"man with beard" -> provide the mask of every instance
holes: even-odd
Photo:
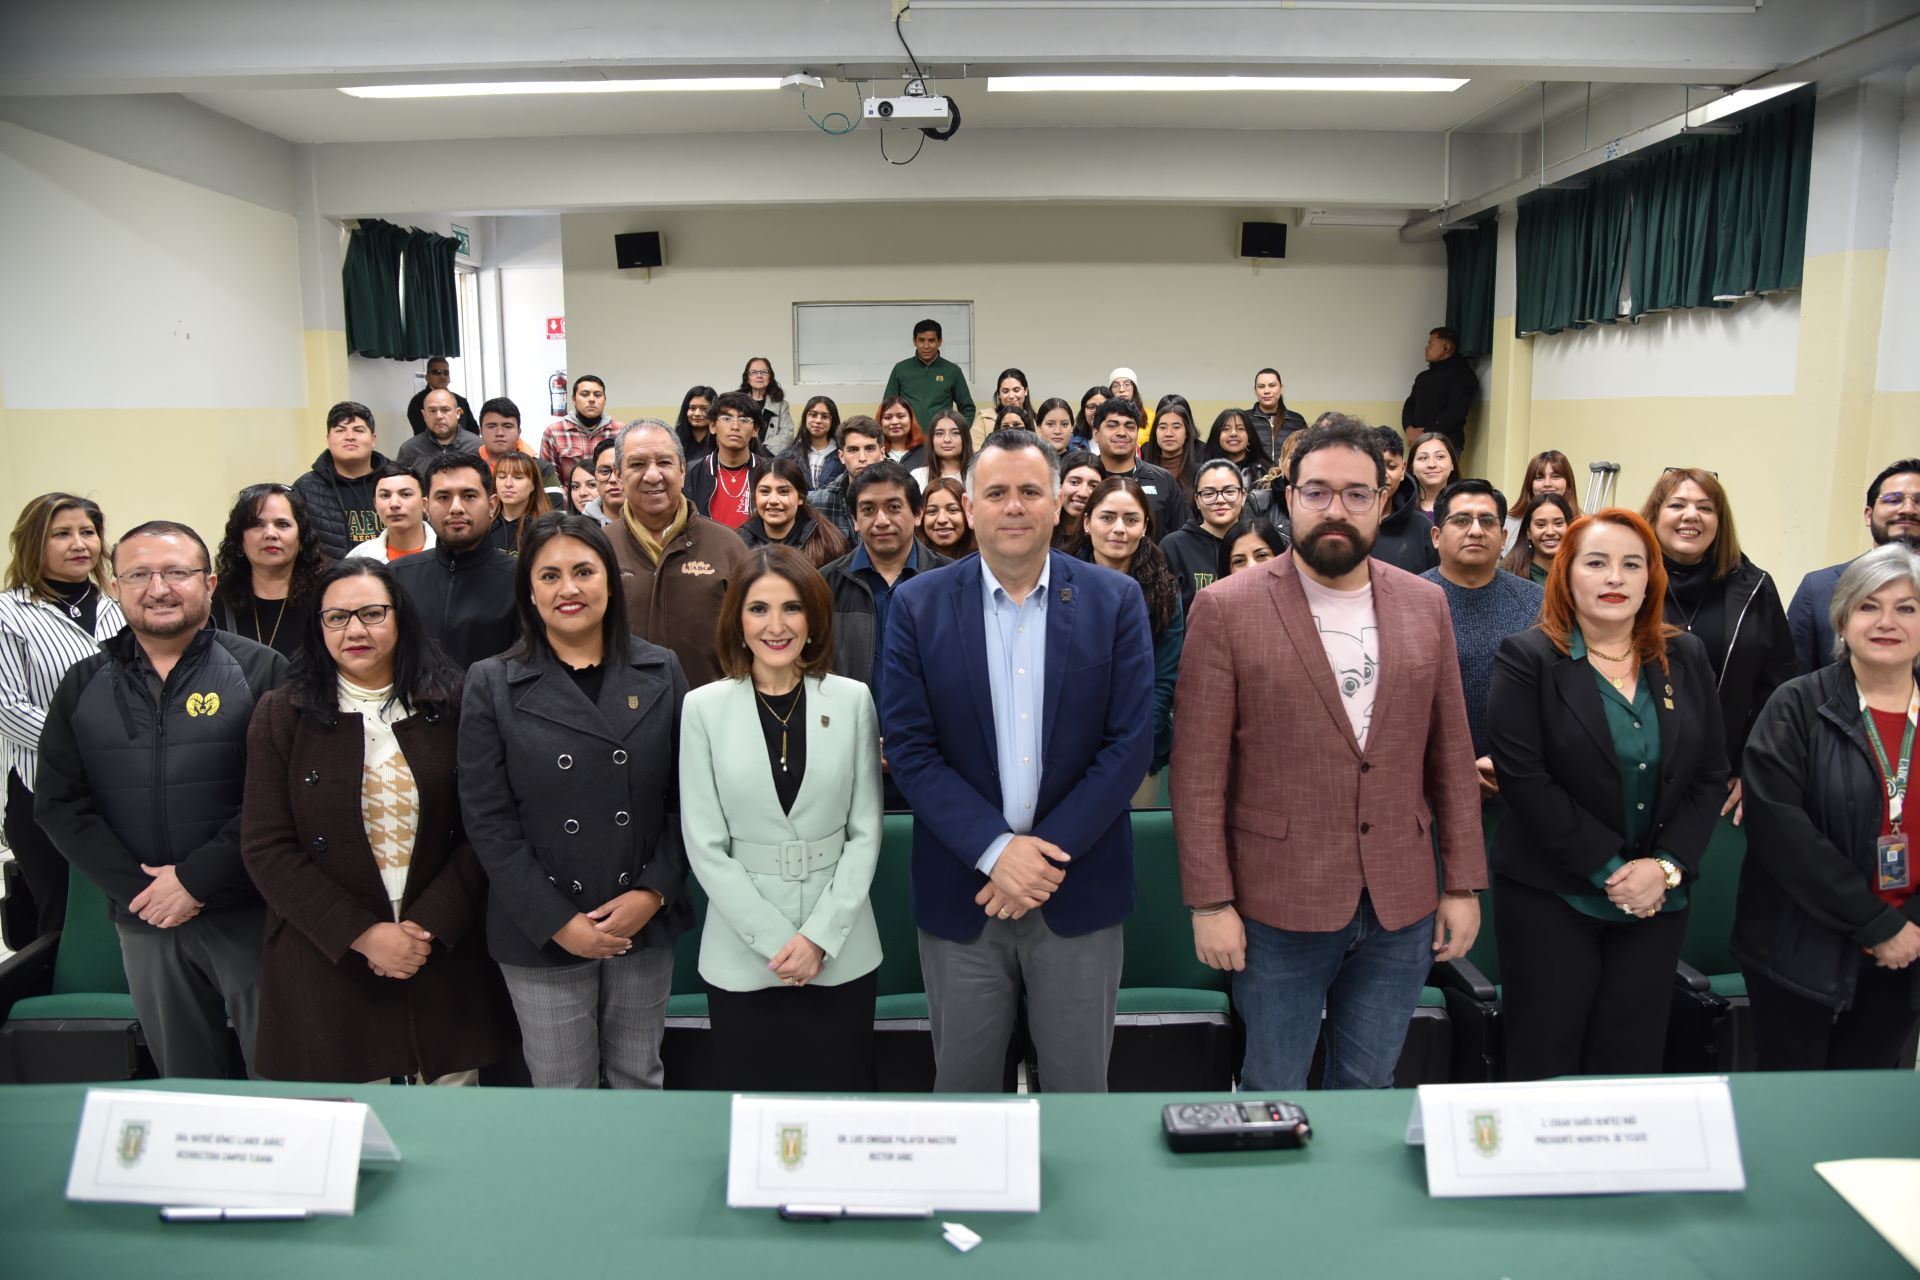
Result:
[[[1896,461],[1877,475],[1867,490],[1865,521],[1875,547],[1898,541],[1920,551],[1920,457]],[[1801,673],[1809,673],[1835,661],[1834,640],[1828,616],[1833,590],[1852,560],[1807,573],[1799,586],[1788,609],[1788,620]]]
[[[405,412],[415,436],[429,430],[424,408],[426,397],[434,391],[447,391],[453,395],[458,407],[458,428],[465,432],[475,432],[478,428],[469,404],[464,396],[450,392],[450,365],[445,356],[431,356],[426,363],[424,387],[412,397]]]
[[[492,472],[473,454],[445,453],[428,460],[422,477],[428,518],[438,537],[433,549],[393,563],[394,576],[428,631],[452,660],[463,669],[502,652],[514,642],[517,632],[514,603],[515,557],[491,543],[489,535],[496,509]]]
[[[1289,552],[1196,593],[1176,697],[1171,793],[1185,900],[1192,909],[1196,951],[1203,963],[1233,972],[1233,999],[1249,1029],[1241,1086],[1252,1093],[1302,1089],[1325,1018],[1325,1088],[1388,1087],[1430,965],[1466,954],[1479,928],[1478,891],[1487,885],[1473,751],[1458,663],[1432,659],[1453,649],[1452,625],[1441,589],[1369,556],[1379,525],[1386,469],[1376,434],[1362,423],[1335,423],[1310,429],[1289,464],[1294,546]]]
[[[553,470],[563,490],[569,485],[574,467],[587,463],[600,439],[616,436],[623,424],[605,415],[606,391],[604,381],[596,375],[582,374],[574,380],[572,390],[572,407],[568,415],[550,424],[542,440],[539,453],[540,462]]]
[[[60,852],[103,890],[110,904],[133,1004],[162,1075],[219,1078],[229,1075],[226,1022],[231,1021],[249,1063],[253,1052],[264,906],[240,859],[241,810],[249,720],[257,700],[286,677],[287,660],[267,646],[207,626],[216,582],[205,543],[186,525],[156,520],[130,530],[113,549],[113,586],[128,626],[65,674],[52,700],[39,745],[35,816]]]

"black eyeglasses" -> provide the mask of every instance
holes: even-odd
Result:
[[[393,606],[385,604],[363,606],[355,610],[337,609],[327,609],[320,612],[319,619],[323,627],[329,630],[344,630],[352,619],[357,618],[366,627],[371,628],[379,626],[388,618]]]

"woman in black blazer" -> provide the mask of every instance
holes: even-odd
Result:
[[[1656,482],[1640,512],[1659,538],[1668,579],[1664,600],[1666,622],[1701,639],[1715,672],[1730,767],[1734,770],[1721,812],[1740,825],[1742,790],[1738,772],[1747,738],[1760,712],[1775,690],[1798,673],[1798,664],[1784,608],[1774,581],[1742,553],[1726,491],[1713,473],[1699,468],[1668,468]]]
[[[519,1020],[532,1081],[539,1087],[660,1088],[660,1046],[674,963],[674,940],[694,924],[677,804],[677,742],[687,681],[673,653],[629,635],[620,572],[606,535],[591,517],[551,513],[529,527],[516,570],[516,607],[522,640],[512,651],[476,664],[468,674],[459,735],[459,792],[469,837],[491,883],[488,904],[488,950],[501,967]]]
[[[1491,752],[1509,813],[1490,854],[1511,1079],[1534,1079],[1569,1074],[1642,1074],[1660,1071],[1674,973],[1685,938],[1686,883],[1695,877],[1725,796],[1727,768],[1711,663],[1698,640],[1661,623],[1664,575],[1657,539],[1645,521],[1627,509],[1611,508],[1573,523],[1549,573],[1540,625],[1505,640],[1496,659],[1487,712]]]
[[[1920,894],[1915,893],[1914,850],[1920,839],[1920,752],[1913,729],[1920,715],[1920,557],[1895,540],[1851,562],[1834,589],[1829,621],[1843,651],[1837,661],[1788,682],[1765,708],[1749,740],[1743,768],[1747,781],[1748,855],[1742,867],[1732,944],[1747,979],[1759,1066],[1764,1070],[1887,1069],[1913,1065],[1911,1038],[1920,1019]],[[1897,807],[1888,793],[1889,773],[1898,789],[1903,746],[1908,785]],[[1906,854],[1885,857],[1903,838]]]

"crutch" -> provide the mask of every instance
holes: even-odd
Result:
[[[1590,464],[1588,486],[1582,509],[1586,511],[1594,511],[1613,504],[1617,481],[1621,466],[1616,462],[1599,461]]]

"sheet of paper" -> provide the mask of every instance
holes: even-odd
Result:
[[[67,1187],[69,1200],[189,1206],[299,1210],[317,1214],[350,1215],[354,1211],[359,1170],[370,1111],[363,1103],[95,1088],[86,1096]],[[380,1141],[376,1155],[399,1159],[390,1138],[375,1124]]]
[[[1437,1197],[1517,1196],[1669,1191],[1744,1191],[1745,1181],[1730,1094],[1724,1077],[1620,1080],[1587,1079],[1523,1083],[1421,1086],[1407,1141],[1425,1146],[1430,1195]]]
[[[740,1095],[733,1099],[727,1203],[737,1208],[795,1205],[837,1207],[855,1216],[861,1208],[1033,1212],[1039,1209],[1039,1114],[1037,1101],[932,1102],[779,1097]]]
[[[1920,1159],[1869,1158],[1816,1163],[1814,1168],[1842,1198],[1912,1266],[1920,1271]]]

